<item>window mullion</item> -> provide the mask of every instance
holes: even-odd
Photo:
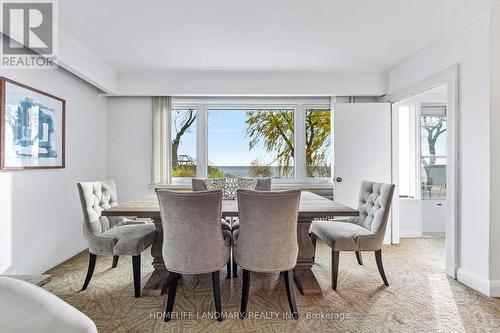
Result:
[[[208,178],[208,129],[207,131],[208,123],[208,114],[206,105],[199,105],[197,109],[197,149],[196,147],[197,154],[197,178]]]
[[[172,161],[172,148],[171,144],[172,122],[172,107],[170,107],[165,114],[164,120],[163,118],[161,127],[165,129],[162,134],[162,149],[164,149],[166,158],[167,160],[164,164],[164,170],[161,172],[165,174],[163,181],[168,184],[172,184],[172,169],[171,165]]]
[[[295,154],[294,152],[295,172],[295,178],[297,183],[301,183],[305,182],[306,178],[306,162],[305,151],[306,147],[305,136],[305,107],[302,105],[296,105],[294,109],[294,122],[295,120],[294,128]]]

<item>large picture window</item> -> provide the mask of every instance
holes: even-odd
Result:
[[[168,142],[160,138],[158,142],[164,142],[165,158],[159,160],[167,163],[154,163],[156,170],[164,170],[164,176],[156,184],[188,184],[193,177],[208,178],[231,177],[272,177],[276,183],[299,184],[324,184],[331,187],[332,159],[331,115],[328,98],[322,98],[319,104],[314,98],[298,104],[298,99],[291,99],[292,103],[277,103],[272,99],[268,104],[266,98],[259,99],[258,103],[243,101],[237,104],[234,99],[180,98],[172,100],[171,108],[166,111],[165,122],[157,121],[155,127],[164,128]],[[158,130],[159,136],[163,132]]]
[[[289,109],[208,109],[208,177],[259,177],[294,178],[294,111]]]

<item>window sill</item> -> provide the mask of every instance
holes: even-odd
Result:
[[[309,190],[320,189],[333,189],[333,183],[329,182],[306,182],[302,183],[272,183],[272,190],[301,189],[305,189]],[[191,183],[179,183],[177,184],[150,184],[147,186],[151,189],[160,189],[183,190],[191,190]]]

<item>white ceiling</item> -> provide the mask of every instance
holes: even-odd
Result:
[[[106,59],[119,70],[164,68],[169,69],[337,69],[384,70],[461,28],[471,21],[488,8],[489,0],[232,0],[186,0],[182,1],[160,0],[139,1],[135,0],[59,0],[59,19],[62,26]]]

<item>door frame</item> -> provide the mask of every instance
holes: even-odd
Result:
[[[460,216],[458,209],[460,202],[460,159],[459,150],[460,146],[459,137],[460,108],[459,97],[459,65],[456,64],[440,72],[417,82],[405,88],[390,94],[383,97],[383,100],[394,104],[403,100],[440,85],[447,84],[447,171],[446,179],[447,183],[447,190],[446,231],[445,239],[446,261],[446,274],[455,279],[459,259],[458,256],[458,247]],[[392,223],[392,235],[399,238],[399,223]]]

